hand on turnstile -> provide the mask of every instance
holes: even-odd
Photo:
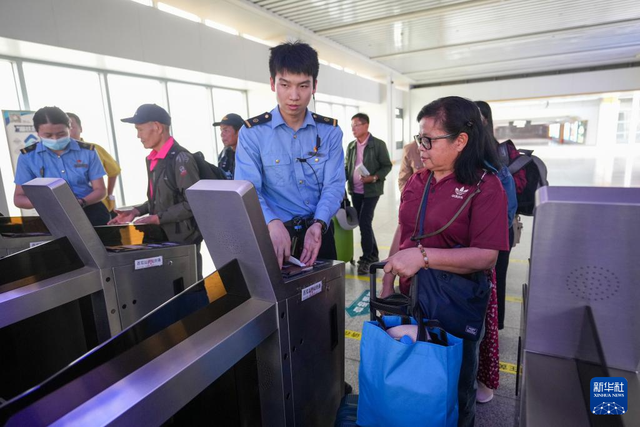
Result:
[[[269,222],[268,227],[269,232],[278,262],[279,267],[281,270],[285,261],[289,258],[291,249],[291,240],[288,232],[282,221],[278,219]]]
[[[113,225],[130,223],[135,217],[140,215],[140,213],[136,208],[129,210],[115,210],[117,216],[111,220],[106,224]]]
[[[159,225],[160,221],[158,215],[148,215],[135,220],[133,223],[137,225],[142,224],[152,224]]]
[[[306,265],[313,265],[316,259],[320,249],[322,241],[322,225],[319,223],[315,223],[309,227],[305,235],[303,250],[299,260]]]

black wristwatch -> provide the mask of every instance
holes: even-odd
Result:
[[[87,206],[87,203],[85,199],[84,198],[80,198],[79,200],[80,202],[80,206],[83,208]]]
[[[314,219],[313,224],[318,223],[322,224],[321,225],[321,230],[322,234],[325,234],[328,228],[326,223],[322,220],[318,219]]]

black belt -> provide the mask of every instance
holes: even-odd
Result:
[[[289,233],[291,240],[291,255],[299,259],[303,249],[304,242],[304,238],[308,229],[314,222],[314,218],[295,217],[284,223],[286,228]]]

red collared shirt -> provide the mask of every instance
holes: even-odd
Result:
[[[153,171],[159,159],[164,159],[172,147],[174,143],[174,138],[170,137],[159,151],[153,150],[151,152],[147,157],[148,160],[150,160],[150,165],[149,167],[150,171]],[[149,184],[150,195],[153,196],[153,185],[150,179]]]
[[[451,225],[440,234],[422,239],[421,244],[427,248],[453,248],[457,246],[499,250],[508,250],[507,197],[498,178],[492,174],[487,174],[480,186],[481,192],[475,196]],[[424,234],[436,231],[449,222],[465,201],[476,189],[476,185],[466,185],[460,184],[453,173],[437,182],[433,178],[428,197],[427,210],[424,223]],[[413,175],[408,181],[402,194],[399,215],[401,231],[400,249],[416,247],[417,243],[410,240],[411,236],[418,233],[416,226],[416,218],[419,211],[423,193],[430,171],[425,169]]]

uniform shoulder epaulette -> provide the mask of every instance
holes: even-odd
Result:
[[[328,124],[333,126],[336,127],[338,123],[338,120],[329,117],[325,117],[315,113],[311,113],[313,118],[316,122],[321,123]]]
[[[39,143],[39,141],[31,145],[20,150],[20,151],[22,154],[26,154],[32,151],[34,151]]]
[[[247,128],[250,128],[254,126],[270,122],[273,116],[269,113],[271,112],[267,112],[262,114],[246,120],[244,122]]]
[[[77,141],[78,144],[80,148],[86,149],[94,151],[95,149],[95,145],[88,143],[80,141]]]

